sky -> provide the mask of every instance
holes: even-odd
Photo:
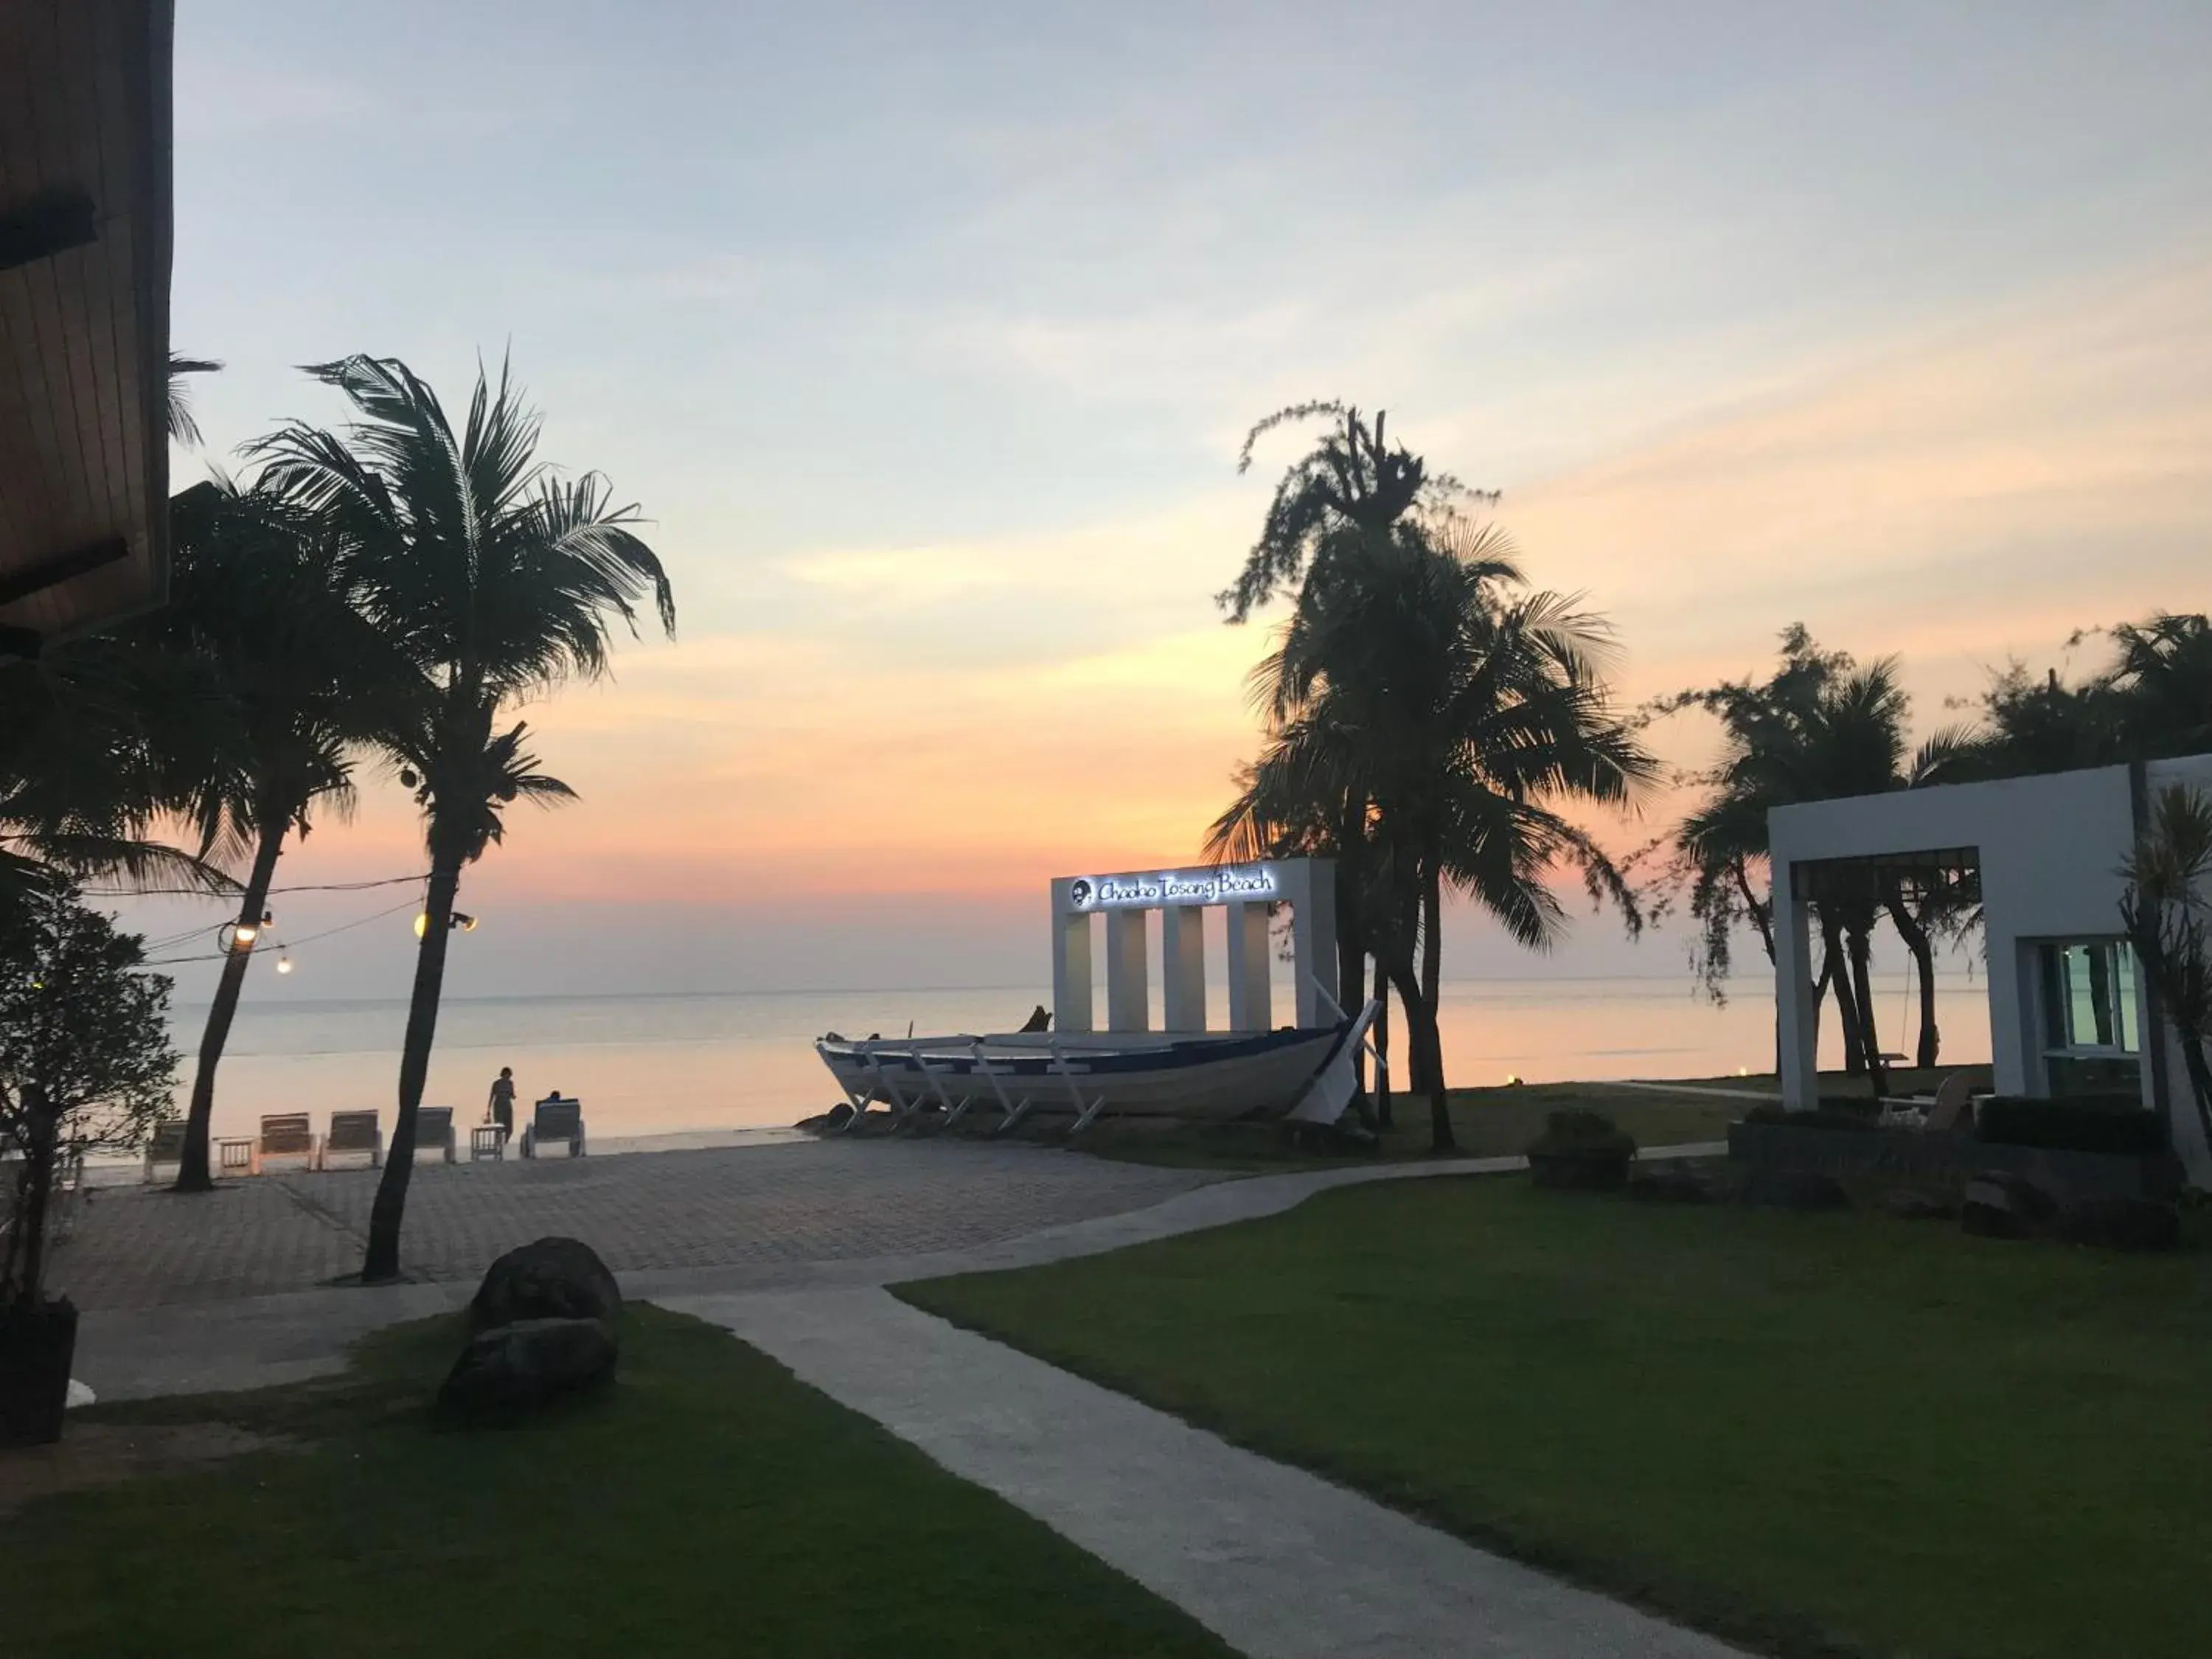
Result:
[[[1045,974],[1044,884],[1053,875],[1188,861],[1258,736],[1243,689],[1272,620],[1225,627],[1211,599],[1237,570],[1296,434],[1235,471],[1245,429],[1283,404],[1326,397],[1376,408],[1433,465],[1488,489],[1534,583],[1581,592],[1619,629],[1622,702],[1762,668],[1790,622],[1865,659],[1898,654],[1925,730],[2006,662],[2091,664],[2076,628],[2206,603],[2212,528],[2212,9],[2201,4],[981,6],[539,2],[347,4],[184,0],[177,27],[175,343],[228,365],[195,391],[209,451],[175,459],[178,485],[282,417],[343,418],[295,366],[361,350],[404,357],[461,404],[478,362],[508,358],[545,415],[544,455],[639,502],[678,593],[679,639],[624,644],[611,678],[522,711],[578,805],[514,813],[509,839],[466,876],[453,995],[1035,983]],[[404,889],[279,896],[299,970],[256,996],[404,996],[412,946]],[[324,822],[283,863],[279,884],[364,882],[422,868],[411,803],[371,769],[353,823]],[[1448,965],[1460,974],[1680,972],[1680,945],[1585,915],[1541,963],[1458,915]],[[1625,848],[1665,827],[1665,793],[1603,833]],[[1686,724],[1659,737],[1670,764],[1706,760],[1712,734]],[[132,913],[166,934],[214,913],[155,903]]]

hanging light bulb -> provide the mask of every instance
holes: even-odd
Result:
[[[474,931],[477,926],[477,919],[469,914],[456,912],[452,916],[452,925],[454,929],[465,932]]]
[[[232,949],[243,950],[250,947],[258,936],[258,929],[254,924],[249,922],[234,924],[232,933]]]
[[[276,971],[281,975],[289,975],[294,971],[294,963],[289,955],[280,954],[276,964]]]
[[[413,931],[416,937],[419,939],[426,936],[428,927],[429,919],[427,913],[419,913],[413,922]]]

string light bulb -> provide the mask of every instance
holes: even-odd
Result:
[[[289,975],[293,972],[295,964],[289,955],[280,954],[276,964],[276,971],[280,975]]]
[[[428,917],[427,913],[419,913],[413,922],[413,931],[416,937],[419,939],[426,936],[428,927]]]

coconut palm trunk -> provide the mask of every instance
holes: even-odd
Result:
[[[216,1075],[242,992],[245,977],[252,958],[252,945],[240,947],[234,943],[224,960],[204,1030],[188,1110],[185,1136],[174,1191],[206,1192],[213,1188],[210,1148]],[[253,862],[240,902],[237,925],[242,928],[257,928],[265,912],[270,889],[293,817],[289,811],[262,824]]]
[[[458,854],[444,854],[434,862],[427,886],[424,930],[419,944],[398,1078],[396,1121],[372,1210],[362,1276],[364,1283],[386,1282],[401,1276],[400,1236],[417,1136],[419,1116],[434,1042],[462,861]]]
[[[1876,1099],[1886,1097],[1889,1092],[1887,1071],[1878,1034],[1870,978],[1870,931],[1866,926],[1847,928],[1846,941],[1864,1064]]]
[[[1899,884],[1892,880],[1883,903],[1914,963],[1917,981],[1919,1027],[1915,1064],[1921,1069],[1933,1068],[1938,1062],[1940,1042],[1934,981],[1934,951],[1931,935],[1915,914]]]
[[[1369,1036],[1377,1059],[1374,1094],[1376,1126],[1385,1131],[1395,1128],[1391,1086],[1389,1072],[1389,1008],[1390,991],[1386,968],[1380,957],[1376,958],[1372,995],[1378,1009]]]

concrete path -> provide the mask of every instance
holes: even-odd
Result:
[[[835,1398],[878,1420],[954,1474],[995,1492],[1194,1616],[1252,1659],[1423,1659],[1448,1655],[1544,1659],[1726,1659],[1735,1649],[1461,1542],[1323,1480],[1238,1449],[1167,1415],[902,1304],[878,1288],[655,1299],[724,1326]]]

